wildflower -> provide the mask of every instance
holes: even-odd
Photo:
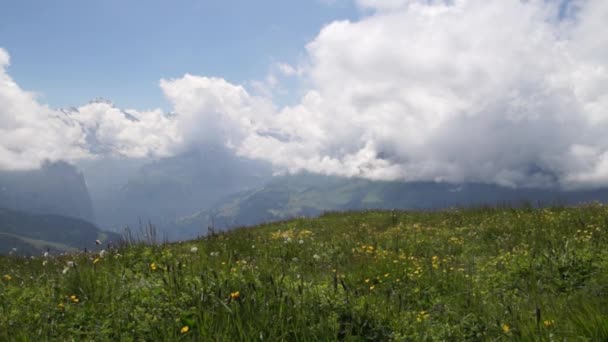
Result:
[[[543,323],[546,328],[550,328],[554,326],[554,320],[544,320]]]
[[[62,303],[59,303],[58,305],[58,309],[63,310],[65,307],[66,306]]]
[[[48,252],[44,252],[43,257],[46,258],[49,256],[49,252],[47,251]]]
[[[284,243],[291,243],[292,241],[293,240],[289,237],[287,237],[284,241]]]
[[[48,260],[44,260],[42,264],[44,266],[46,266],[48,264]]]
[[[191,247],[190,252],[192,253],[196,253],[198,252],[198,248],[196,246],[192,246],[194,247]]]
[[[300,244],[304,244],[304,240],[301,239],[297,242]]]
[[[71,267],[67,266],[63,269],[62,274],[66,275],[65,274],[71,269],[69,268]]]
[[[79,303],[79,299],[77,295],[72,295],[71,294],[70,299],[73,303]]]
[[[97,264],[100,260],[100,258],[95,258],[93,262],[93,265]]]
[[[510,326],[508,324],[504,323],[503,323],[501,327],[503,332],[505,333],[509,333],[510,331]]]
[[[151,263],[150,265],[150,269],[153,271],[154,271],[158,268],[157,267],[156,263]]]
[[[67,263],[67,267],[74,268],[75,266],[75,265],[74,261],[68,261]]]
[[[10,281],[12,278],[9,274],[5,274],[3,277],[5,280]]]
[[[318,254],[314,254],[313,257],[315,260],[320,260],[321,258]]]
[[[430,315],[427,311],[422,310],[424,311],[419,312],[416,319],[417,322],[422,322],[422,321],[427,319],[431,316]]]
[[[257,247],[254,245],[252,245],[251,248],[254,249]]]
[[[238,300],[240,297],[240,292],[238,291],[234,292],[233,291],[230,295],[231,300]]]
[[[370,280],[368,277],[366,280],[365,278],[365,283],[369,283],[370,281]]]
[[[99,257],[103,258],[107,252],[105,251],[107,250],[103,249],[99,252]]]
[[[185,325],[187,326],[183,326],[180,331],[183,334],[187,333],[190,329],[189,326]]]
[[[369,287],[369,289],[370,291],[375,289],[375,286],[373,285]]]
[[[297,262],[300,260],[296,257],[295,257],[293,258],[292,259],[293,262]]]

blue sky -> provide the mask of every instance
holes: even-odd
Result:
[[[10,74],[21,87],[40,94],[40,101],[55,107],[80,105],[95,97],[108,98],[121,107],[144,109],[160,107],[170,109],[158,86],[159,79],[181,77],[186,73],[209,76],[220,76],[234,83],[240,84],[264,78],[272,64],[276,62],[295,63],[304,51],[305,44],[316,36],[323,25],[337,19],[354,19],[359,15],[352,2],[319,0],[295,1],[273,0],[252,1],[240,0],[205,1],[186,0],[170,1],[130,1],[120,0],[86,1],[67,0],[47,1],[15,0],[5,2],[0,13],[0,45],[11,54]]]

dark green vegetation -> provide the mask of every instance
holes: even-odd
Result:
[[[326,214],[316,219],[301,219],[234,231],[191,242],[158,245],[134,244],[123,249],[60,257],[29,259],[0,257],[0,340],[191,341],[285,340],[293,341],[324,340],[466,341],[505,340],[571,340],[606,341],[608,337],[608,207],[597,204],[578,208],[449,210],[441,212],[370,212]]]
[[[117,242],[121,240],[121,235],[101,231],[91,223],[78,219],[54,215],[43,215],[31,214],[0,208],[0,254],[7,254],[16,249],[15,253],[22,256],[39,255],[48,250],[52,252],[75,251],[88,247],[95,246],[95,240],[106,242],[111,240]]]

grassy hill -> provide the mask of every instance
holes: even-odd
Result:
[[[55,215],[44,215],[32,214],[0,208],[0,254],[7,254],[15,248],[19,255],[39,255],[48,250],[52,252],[76,251],[88,247],[94,246],[97,239],[104,242],[112,240],[116,242],[121,239],[121,235],[101,231],[91,223],[78,219]]]
[[[596,204],[578,208],[516,209],[507,208],[404,212],[376,211],[326,214],[316,219],[301,219],[242,229],[189,242],[155,245],[136,244],[108,252],[33,259],[0,257],[0,340],[195,341],[233,341],[246,340],[289,341],[366,340],[427,341],[573,340],[606,341],[608,337],[608,206]]]

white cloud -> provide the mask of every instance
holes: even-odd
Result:
[[[21,89],[6,72],[10,58],[7,52],[0,48],[0,169],[18,170],[35,168],[45,161],[67,160],[71,161],[108,154],[130,157],[140,157],[152,155],[168,155],[181,139],[174,129],[175,122],[157,110],[149,112],[121,111],[108,103],[96,102],[68,110],[56,110],[40,104],[34,94]]]
[[[284,76],[289,77],[299,75],[300,75],[304,72],[302,70],[298,68],[298,69],[295,68],[291,65],[287,63],[279,63],[278,62],[277,67],[280,73]]]
[[[418,2],[415,0],[356,0],[357,5],[361,8],[365,9],[382,10],[392,10],[401,9],[406,7],[412,3]]]
[[[74,125],[63,121],[55,115],[56,113],[47,107],[38,104],[34,95],[21,89],[10,77],[6,72],[10,59],[8,53],[0,48],[0,169],[23,169],[37,166],[45,159],[54,160],[68,158],[77,158],[87,154],[80,146],[84,138],[81,131]]]
[[[305,170],[328,174],[397,180],[475,181],[514,186],[548,186],[579,187],[608,186],[608,37],[602,34],[608,14],[608,2],[601,0],[582,1],[572,17],[560,18],[558,1],[478,0],[431,1],[423,0],[358,0],[358,6],[372,10],[358,22],[338,21],[326,26],[306,47],[305,69],[280,63],[273,68],[282,76],[298,76],[307,89],[298,104],[280,109],[273,104],[271,87],[280,87],[281,79],[271,72],[272,79],[259,83],[269,91],[254,96],[244,88],[221,79],[187,75],[179,79],[161,80],[160,87],[178,115],[168,118],[158,111],[142,113],[131,111],[140,121],[127,120],[113,106],[91,105],[81,107],[75,116],[78,126],[64,124],[75,132],[71,135],[53,136],[67,159],[90,153],[90,128],[95,127],[95,136],[102,146],[126,155],[169,154],[191,144],[224,142],[241,155],[270,161],[278,168],[293,171]],[[38,119],[12,124],[35,130],[41,117],[50,123],[55,112],[38,104],[30,94],[19,89],[11,93],[10,79],[4,72],[0,98],[2,123],[17,119],[5,109],[11,106],[21,106],[19,112],[36,113]],[[27,153],[49,157],[53,153],[35,144]],[[5,138],[0,145],[6,151],[12,138]],[[0,154],[0,161],[12,159]],[[0,61],[9,59],[0,53]]]
[[[604,0],[588,0],[574,19],[559,18],[558,2],[501,0],[417,1],[386,1],[360,0],[359,6],[376,10],[358,22],[340,21],[327,25],[307,47],[309,67],[304,77],[310,80],[311,87],[299,104],[270,113],[267,103],[258,109],[255,104],[265,102],[241,89],[238,102],[220,101],[223,105],[213,110],[221,117],[256,122],[255,127],[236,125],[241,134],[230,142],[242,155],[269,160],[282,168],[379,179],[491,182],[511,186],[585,186],[606,185],[608,139],[604,137],[608,119],[606,54],[608,50],[606,39],[598,36],[608,12]]]

